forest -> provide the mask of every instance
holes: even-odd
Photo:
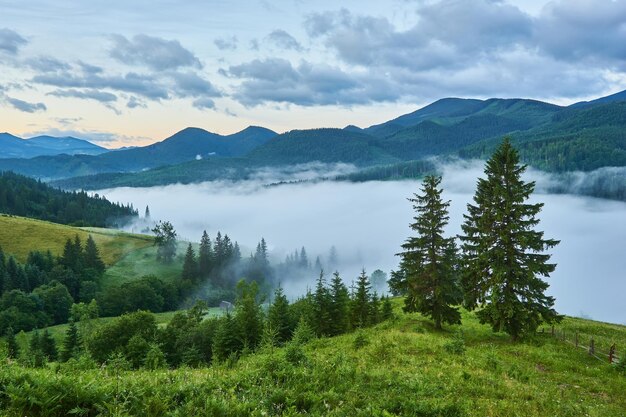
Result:
[[[90,226],[97,227],[120,226],[127,220],[137,215],[137,211],[132,207],[110,202],[105,198],[98,195],[91,195],[83,191],[64,191],[54,188],[43,182],[10,172],[0,172],[0,212],[12,215],[28,217],[76,226]]]

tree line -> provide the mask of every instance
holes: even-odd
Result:
[[[89,302],[95,298],[100,279],[105,269],[105,265],[100,256],[96,243],[90,235],[84,245],[77,234],[74,239],[67,239],[62,255],[54,257],[50,251],[44,252],[34,251],[30,252],[24,265],[19,264],[13,256],[6,256],[0,247],[0,334],[4,334],[10,326],[14,332],[29,330],[67,322],[72,304],[80,302]]]
[[[0,172],[0,212],[8,214],[27,217],[76,226],[106,227],[123,223],[130,217],[138,216],[138,212],[130,205],[124,205],[110,202],[105,198],[96,194],[92,196],[83,191],[67,192],[50,186],[42,182],[11,172]]]
[[[428,176],[424,179],[421,192],[410,199],[416,212],[411,228],[417,234],[406,240],[402,247],[400,269],[392,273],[390,285],[395,293],[405,294],[405,311],[419,312],[432,318],[437,328],[441,328],[443,323],[459,324],[461,320],[458,304],[463,304],[468,310],[476,310],[480,322],[491,325],[494,331],[505,331],[515,339],[533,333],[542,322],[551,323],[562,317],[553,309],[555,298],[544,294],[549,285],[542,279],[554,271],[556,264],[549,263],[550,255],[543,252],[559,244],[557,240],[544,238],[544,233],[533,229],[539,222],[537,216],[544,204],[529,204],[527,200],[534,190],[534,182],[524,182],[521,177],[527,166],[519,164],[518,152],[506,138],[486,163],[485,177],[478,180],[473,204],[468,204],[462,227],[460,252],[453,237],[445,237],[444,230],[449,221],[448,210],[450,202],[442,200],[441,177]]]

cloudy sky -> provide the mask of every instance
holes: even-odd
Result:
[[[564,104],[626,90],[626,0],[415,0],[359,1],[261,0],[152,0],[28,1],[0,0],[0,130],[24,136],[43,133],[82,136],[108,147],[143,144],[162,139],[189,125],[220,133],[231,133],[252,125],[262,125],[280,132],[297,128],[375,124],[403,114],[442,97],[527,97]]]

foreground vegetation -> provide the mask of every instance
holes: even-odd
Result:
[[[546,334],[535,337],[522,343],[512,343],[506,335],[493,333],[489,327],[481,325],[472,313],[462,312],[463,325],[452,327],[445,331],[436,331],[427,319],[399,311],[400,300],[395,300],[396,318],[371,328],[332,338],[319,338],[300,345],[290,344],[283,348],[263,348],[260,352],[217,363],[208,368],[191,368],[129,371],[119,362],[111,361],[101,368],[88,361],[76,360],[60,365],[53,363],[42,369],[29,369],[3,359],[0,371],[0,408],[5,416],[32,415],[61,416],[70,414],[94,416],[99,415],[173,416],[192,415],[241,416],[283,415],[374,416],[414,415],[421,416],[620,416],[626,408],[626,378],[615,369]],[[609,333],[619,346],[626,346],[626,327],[568,318],[561,326],[586,326],[591,333]]]

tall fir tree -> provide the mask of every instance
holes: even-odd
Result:
[[[84,254],[84,265],[86,268],[90,268],[100,273],[103,273],[105,269],[105,265],[100,256],[100,254],[96,244],[92,236],[89,235],[85,245]]]
[[[454,324],[460,323],[460,314],[456,306],[462,302],[462,294],[459,284],[456,249],[454,238],[444,238],[444,229],[449,220],[448,209],[450,201],[442,201],[441,177],[427,176],[422,183],[421,194],[414,194],[414,198],[409,198],[417,215],[410,227],[416,234],[406,240],[402,247],[404,251],[399,254],[402,258],[401,267],[405,276],[407,293],[404,310],[408,312],[418,312],[433,319],[437,329],[441,329],[443,323]]]
[[[342,334],[348,330],[349,324],[349,307],[350,299],[347,287],[343,282],[338,272],[335,272],[331,281],[330,288],[330,297],[331,301],[330,306],[330,312],[331,320],[329,332],[331,336]]]
[[[280,346],[290,340],[292,335],[294,325],[289,310],[289,303],[284,293],[283,289],[279,286],[275,291],[274,295],[274,299],[271,306],[269,307],[268,316],[268,323],[276,333],[276,340]]]
[[[331,315],[331,295],[326,285],[326,282],[323,271],[320,271],[319,277],[317,281],[315,293],[313,295],[313,302],[315,319],[314,323],[315,331],[318,336],[327,336],[331,334],[331,324],[334,318]]]
[[[370,323],[371,315],[371,285],[369,281],[369,278],[363,269],[357,280],[356,288],[353,294],[351,305],[351,324],[353,328],[367,327]]]
[[[48,361],[56,361],[58,354],[56,343],[54,339],[50,333],[47,328],[46,328],[40,337],[40,341],[39,342],[41,351]]]
[[[201,238],[198,257],[198,266],[201,277],[208,277],[212,271],[213,261],[213,250],[211,241],[205,229]]]
[[[241,344],[251,349],[255,349],[259,344],[262,334],[263,320],[259,303],[257,299],[259,291],[257,283],[253,281],[248,284],[242,279],[237,285],[237,290],[238,294],[235,306],[235,320],[237,327]]]
[[[182,272],[182,279],[191,281],[192,282],[196,282],[198,275],[198,265],[196,259],[195,253],[190,242],[185,255]]]
[[[535,331],[541,322],[551,323],[561,318],[553,308],[555,299],[544,294],[549,285],[542,279],[554,271],[556,264],[549,263],[550,255],[543,253],[558,244],[558,240],[544,239],[544,233],[533,229],[540,223],[537,217],[543,206],[542,202],[530,205],[527,201],[534,190],[535,182],[524,182],[521,177],[527,166],[519,164],[519,155],[506,137],[485,165],[486,178],[479,178],[473,204],[468,204],[468,213],[464,217],[462,243],[464,272],[462,278],[466,306],[470,309],[480,308],[477,314],[481,322],[491,324],[493,331],[505,331],[515,339]]]

